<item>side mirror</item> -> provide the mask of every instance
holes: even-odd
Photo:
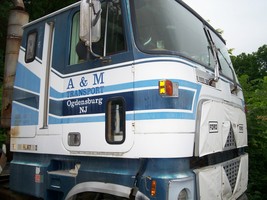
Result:
[[[101,34],[101,12],[102,12],[101,8],[101,4],[99,0],[82,0],[80,6],[80,39],[84,42],[86,46],[90,47],[90,51],[91,51],[91,47],[93,42],[96,42],[100,40]]]

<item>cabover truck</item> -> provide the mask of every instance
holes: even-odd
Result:
[[[243,93],[233,67],[223,38],[201,16],[180,0],[83,0],[25,25],[16,68],[13,96],[10,135],[10,148],[13,153],[13,159],[10,165],[10,190],[47,200],[60,199],[70,200],[75,199],[112,199],[121,200],[125,199],[190,200],[200,199],[207,200],[243,198],[247,189],[248,177],[248,155],[245,151],[247,144],[247,128]]]

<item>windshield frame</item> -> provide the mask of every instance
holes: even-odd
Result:
[[[178,56],[194,62],[203,66],[213,71],[216,69],[216,61],[218,62],[219,68],[219,74],[230,81],[236,84],[240,85],[237,80],[237,77],[233,66],[231,60],[229,53],[227,51],[227,58],[229,70],[231,71],[231,75],[224,74],[223,70],[221,65],[222,59],[219,59],[222,53],[220,50],[220,45],[216,47],[216,44],[211,45],[211,40],[219,41],[223,46],[225,50],[227,50],[226,43],[222,36],[206,21],[196,12],[190,7],[181,0],[172,0],[181,6],[185,11],[190,14],[202,24],[202,30],[204,35],[205,33],[205,38],[208,44],[208,49],[209,47],[208,53],[209,59],[213,60],[213,64],[207,64],[200,61],[180,52],[171,50],[166,50],[156,49],[150,50],[142,47],[138,38],[137,18],[135,11],[137,1],[130,1],[130,9],[132,25],[134,37],[135,45],[139,51],[147,54],[154,55],[163,56],[167,55],[174,56]],[[210,39],[206,34],[205,29],[212,33]],[[215,56],[211,48],[216,49]]]
[[[165,49],[156,49],[150,50],[142,47],[142,43],[141,45],[138,36],[138,31],[136,15],[136,7],[135,9],[136,4],[135,1],[130,1],[130,6],[132,25],[133,27],[134,39],[136,46],[141,52],[152,55],[174,55],[188,59],[205,67],[211,70],[214,70],[215,65],[209,65],[191,57],[181,53],[182,52]],[[220,40],[226,48],[226,44],[225,41],[219,33],[207,22],[197,13],[186,4],[184,2],[176,0],[172,0],[174,1],[185,9],[186,10],[184,11],[192,14],[194,18],[198,19],[200,24],[202,24],[203,28],[202,29],[204,35],[205,33],[205,27],[207,27],[209,31],[213,32],[213,36],[217,37],[216,40]],[[221,75],[228,79],[232,81],[234,81],[236,75],[234,73],[233,77],[225,76],[225,75],[221,73],[221,69],[220,71],[220,75]],[[209,55],[214,60],[215,60],[215,56],[218,58],[219,51],[216,55],[211,54],[213,53],[210,50]],[[210,43],[210,39],[206,36],[207,43]],[[234,72],[232,65],[230,63],[230,69],[231,67]],[[209,44],[210,48],[213,48],[210,46]]]

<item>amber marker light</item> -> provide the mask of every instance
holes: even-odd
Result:
[[[161,96],[174,97],[178,97],[178,83],[173,83],[172,81],[168,80],[160,80],[159,83],[159,93]]]
[[[152,180],[151,184],[151,188],[150,193],[152,197],[155,197],[156,195],[156,180]]]

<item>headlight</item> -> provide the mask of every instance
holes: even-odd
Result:
[[[175,180],[171,180],[169,184],[168,198],[166,199],[171,200],[175,200],[173,199],[180,200],[194,200],[195,198],[195,182],[194,176],[189,176],[191,177],[180,178]]]
[[[182,189],[184,190],[181,190],[180,194],[179,192],[178,200],[188,200],[188,194],[186,189]]]

